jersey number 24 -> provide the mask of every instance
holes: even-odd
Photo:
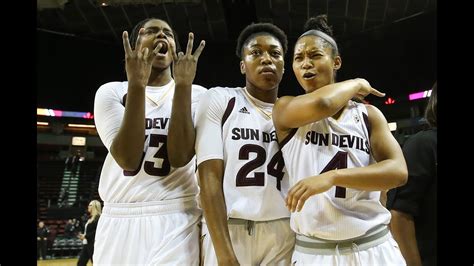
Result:
[[[236,184],[237,187],[242,186],[264,186],[265,178],[265,172],[254,172],[252,177],[247,175],[251,172],[264,164],[266,161],[267,156],[266,151],[264,148],[258,145],[250,144],[246,144],[241,147],[239,151],[239,160],[249,160],[249,153],[255,153],[257,157],[244,164],[241,168],[237,173]],[[284,175],[283,169],[284,167],[284,162],[281,151],[278,151],[271,159],[267,166],[267,174],[274,176],[277,180],[277,189],[281,191],[281,181]]]

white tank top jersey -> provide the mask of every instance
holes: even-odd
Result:
[[[198,190],[195,173],[196,167],[194,158],[185,166],[178,168],[174,168],[169,165],[166,145],[173,100],[175,84],[172,79],[168,84],[160,87],[146,87],[145,119],[145,138],[143,158],[138,171],[124,171],[116,162],[109,152],[105,160],[102,170],[98,189],[101,200],[111,203],[128,203],[157,201],[182,198],[198,195]],[[109,150],[113,140],[118,132],[124,115],[126,98],[128,87],[128,82],[110,82],[101,86],[96,93],[94,108],[95,124],[100,137],[105,146]],[[199,98],[207,89],[197,85],[192,85],[192,114],[193,120]]]
[[[296,129],[281,142],[281,148],[290,179],[291,186],[304,178],[334,169],[361,167],[371,164],[374,160],[370,152],[369,140],[370,130],[366,106],[362,104],[350,101],[337,121],[331,117]],[[315,195],[307,199],[301,211],[292,213],[291,220],[291,227],[298,234],[330,240],[346,240],[364,235],[366,232],[383,224],[387,225],[391,217],[390,212],[380,204],[380,191],[367,191],[333,186],[332,188],[323,193]]]
[[[198,165],[206,160],[215,159],[222,159],[224,163],[223,189],[227,210],[227,217],[258,221],[267,221],[282,218],[289,217],[289,212],[285,206],[284,200],[288,190],[288,179],[279,148],[271,115],[273,104],[261,101],[250,95],[245,88],[229,88],[217,87],[209,90],[202,98],[199,104],[196,116],[196,142],[195,146]]]

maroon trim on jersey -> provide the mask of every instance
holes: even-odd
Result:
[[[127,93],[123,96],[122,101],[122,105],[125,107],[127,95]]]
[[[282,149],[285,144],[294,136],[298,129],[296,128],[292,128],[294,129],[291,129],[289,134],[286,137],[280,144],[279,142],[280,146],[280,149]]]
[[[224,124],[230,115],[235,105],[235,97],[234,97],[229,100],[229,101],[225,111],[221,122],[221,126],[222,128]]]
[[[371,132],[371,127],[369,122],[368,115],[364,113],[362,113],[365,124],[366,127],[368,132],[369,138],[370,140]]]

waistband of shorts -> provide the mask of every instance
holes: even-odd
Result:
[[[145,202],[123,203],[116,203],[104,202],[104,207],[102,211],[102,215],[113,217],[127,217],[146,216],[160,214],[166,214],[179,212],[186,211],[192,209],[198,210],[196,198],[195,196],[190,196],[192,197],[188,197],[177,199],[168,200]]]
[[[347,254],[352,253],[355,251],[362,251],[376,246],[388,240],[390,236],[388,227],[384,226],[381,230],[372,234],[365,236],[360,237],[349,240],[341,241],[333,241],[327,240],[327,242],[321,242],[321,239],[317,238],[310,237],[298,234],[296,236],[295,250],[304,253],[309,254],[328,255]]]
[[[288,221],[288,225],[289,223],[289,217],[284,217],[282,218],[264,221],[256,221],[243,219],[237,218],[229,218],[228,220],[228,224],[231,225],[241,225],[245,226],[248,232],[249,237],[250,236],[254,235],[255,227],[256,225],[263,224],[271,223],[281,221]]]
[[[258,224],[272,222],[283,220],[288,220],[289,222],[290,217],[285,217],[277,219],[264,221],[256,221],[243,219],[237,218],[229,218],[228,220],[228,224],[239,225],[248,225],[249,223],[253,223]]]

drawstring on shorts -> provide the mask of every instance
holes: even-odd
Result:
[[[356,243],[352,242],[351,246],[351,250],[353,251],[354,258],[355,256],[356,265],[362,266],[361,260],[359,252],[360,252],[358,245]],[[336,244],[335,250],[336,256],[335,255],[336,266],[338,266],[341,258],[340,256],[341,256],[339,249],[339,244]]]
[[[253,235],[255,224],[255,222],[251,220],[247,220],[247,225],[248,235],[251,236]]]
[[[335,258],[336,262],[336,266],[340,265],[339,264],[340,255],[339,248],[338,249],[339,244],[336,244],[335,250],[336,252],[336,256]]]
[[[359,248],[357,244],[353,242],[352,245],[352,247],[353,253],[357,262],[357,265],[363,266],[362,265],[359,252],[360,252]]]

